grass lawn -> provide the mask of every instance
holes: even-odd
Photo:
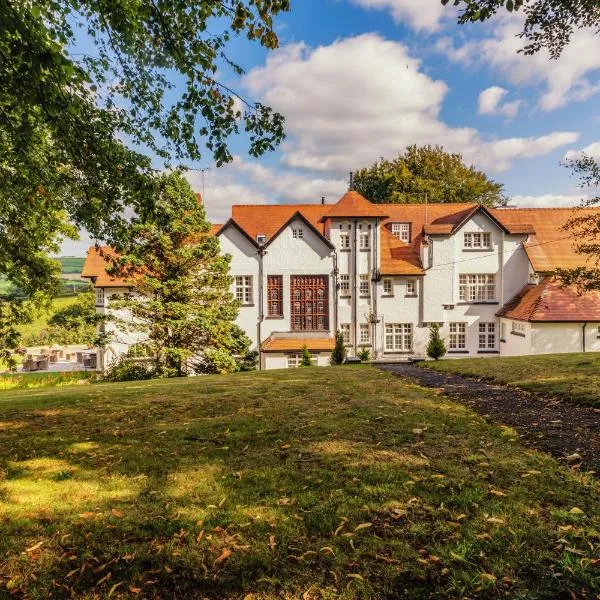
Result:
[[[576,353],[532,356],[446,360],[421,363],[421,365],[435,370],[469,376],[514,385],[532,392],[554,397],[555,396],[578,403],[600,407],[600,353]]]
[[[76,295],[69,297],[61,297],[53,299],[51,308],[47,311],[42,312],[39,316],[30,323],[17,327],[22,336],[36,334],[47,327],[48,320],[54,310],[65,308],[75,303],[77,299]]]
[[[597,480],[566,470],[549,457],[523,448],[510,431],[490,425],[465,407],[370,367],[333,367],[250,373],[179,380],[3,392],[0,396],[0,596],[6,591],[31,598],[209,598],[214,599],[319,598],[592,598],[600,589],[600,486]]]
[[[6,374],[0,375],[0,391],[22,389],[33,389],[83,384],[96,379],[98,373],[91,371],[73,371],[69,372],[46,372],[10,374]]]

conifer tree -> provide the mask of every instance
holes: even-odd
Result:
[[[308,367],[312,366],[312,356],[306,345],[303,347],[301,365],[303,367]]]
[[[250,342],[235,322],[239,306],[230,293],[229,256],[221,256],[218,238],[210,234],[210,225],[189,184],[178,171],[158,178],[156,209],[136,218],[132,225],[132,236],[128,244],[127,253],[121,255],[110,271],[128,279],[132,286],[132,292],[121,298],[111,299],[112,307],[124,310],[128,317],[119,319],[120,326],[148,338],[142,341],[150,348],[157,376],[181,376],[195,372],[230,372],[238,369],[236,358],[246,356]]]
[[[429,340],[427,348],[427,353],[430,358],[437,360],[445,355],[447,350],[444,341],[440,335],[439,328],[439,324],[432,324],[430,328],[429,335]]]
[[[343,364],[346,358],[347,352],[344,344],[342,332],[338,331],[335,337],[335,346],[333,350],[331,355],[330,362],[333,365],[339,365]]]

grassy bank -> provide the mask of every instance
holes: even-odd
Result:
[[[0,589],[29,597],[126,598],[363,598],[496,597],[529,598],[588,597],[599,590],[600,490],[596,481],[567,471],[549,457],[523,449],[510,433],[492,426],[466,408],[375,369],[338,367],[204,377],[187,380],[141,382],[4,393],[0,398]]]
[[[44,372],[20,374],[8,374],[0,375],[0,391],[27,389],[34,389],[58,387],[73,385],[77,385],[90,382],[98,376],[95,372],[74,371],[72,372]]]
[[[517,386],[528,391],[549,396],[562,398],[573,402],[600,407],[600,353],[577,353],[533,356],[447,360],[422,363],[423,366],[441,371],[459,374]]]

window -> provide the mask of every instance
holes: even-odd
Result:
[[[524,336],[526,335],[526,331],[525,324],[521,322],[519,322],[513,321],[512,323],[511,332],[514,334]]]
[[[506,322],[501,322],[500,327],[500,340],[503,341],[506,339]]]
[[[370,237],[369,233],[361,233],[360,236],[360,249],[363,250],[369,250],[370,246]]]
[[[264,234],[257,234],[256,238],[256,242],[260,244],[264,244],[266,241],[266,235]]]
[[[303,229],[299,228],[300,229],[292,229],[293,239],[303,239]]]
[[[328,276],[292,276],[290,280],[292,330],[328,330]]]
[[[449,349],[453,350],[457,350],[466,349],[466,331],[467,325],[466,323],[458,322],[459,323],[454,322],[449,324]]]
[[[270,275],[267,279],[267,292],[268,302],[267,313],[269,317],[283,317],[283,276],[279,275]]]
[[[95,288],[96,298],[96,305],[99,306],[104,306],[105,302],[105,299],[104,288]]]
[[[360,275],[359,290],[361,296],[366,297],[370,297],[370,292],[369,275],[365,274],[364,275]]]
[[[350,345],[351,342],[350,337],[350,324],[346,323],[342,323],[344,324],[340,324],[340,331],[342,334],[343,341],[345,345]]]
[[[235,281],[236,290],[235,292],[237,300],[243,305],[251,305],[253,301],[252,276],[236,276]]]
[[[385,278],[387,279],[383,279],[383,294],[385,295],[392,296],[393,294],[393,280],[390,278]]]
[[[401,323],[399,324],[386,324],[385,329],[385,348],[386,352],[410,352],[412,349],[412,324],[408,323]]]
[[[406,285],[406,294],[408,295],[412,295],[412,296],[416,295],[416,282],[413,280],[407,280]]]
[[[495,274],[461,274],[459,277],[459,300],[467,302],[484,301],[491,301],[495,300],[496,291],[495,278]]]
[[[340,236],[340,247],[342,250],[351,248],[350,247],[350,238],[349,234],[345,233],[341,233]]]
[[[350,276],[346,274],[346,275],[343,274],[339,276],[340,284],[340,293],[341,297],[346,297],[350,296]]]
[[[393,223],[391,227],[392,234],[396,237],[402,241],[406,243],[410,243],[410,223]]]
[[[492,322],[479,322],[479,350],[494,350],[496,346],[496,324]]]
[[[487,232],[464,232],[464,248],[479,249],[484,249],[491,248],[491,233]]]
[[[367,323],[361,323],[360,326],[360,343],[363,344],[370,344],[370,325]]]

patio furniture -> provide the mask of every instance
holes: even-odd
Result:
[[[37,363],[31,358],[26,358],[22,363],[22,370],[26,372],[29,372],[37,370]]]

